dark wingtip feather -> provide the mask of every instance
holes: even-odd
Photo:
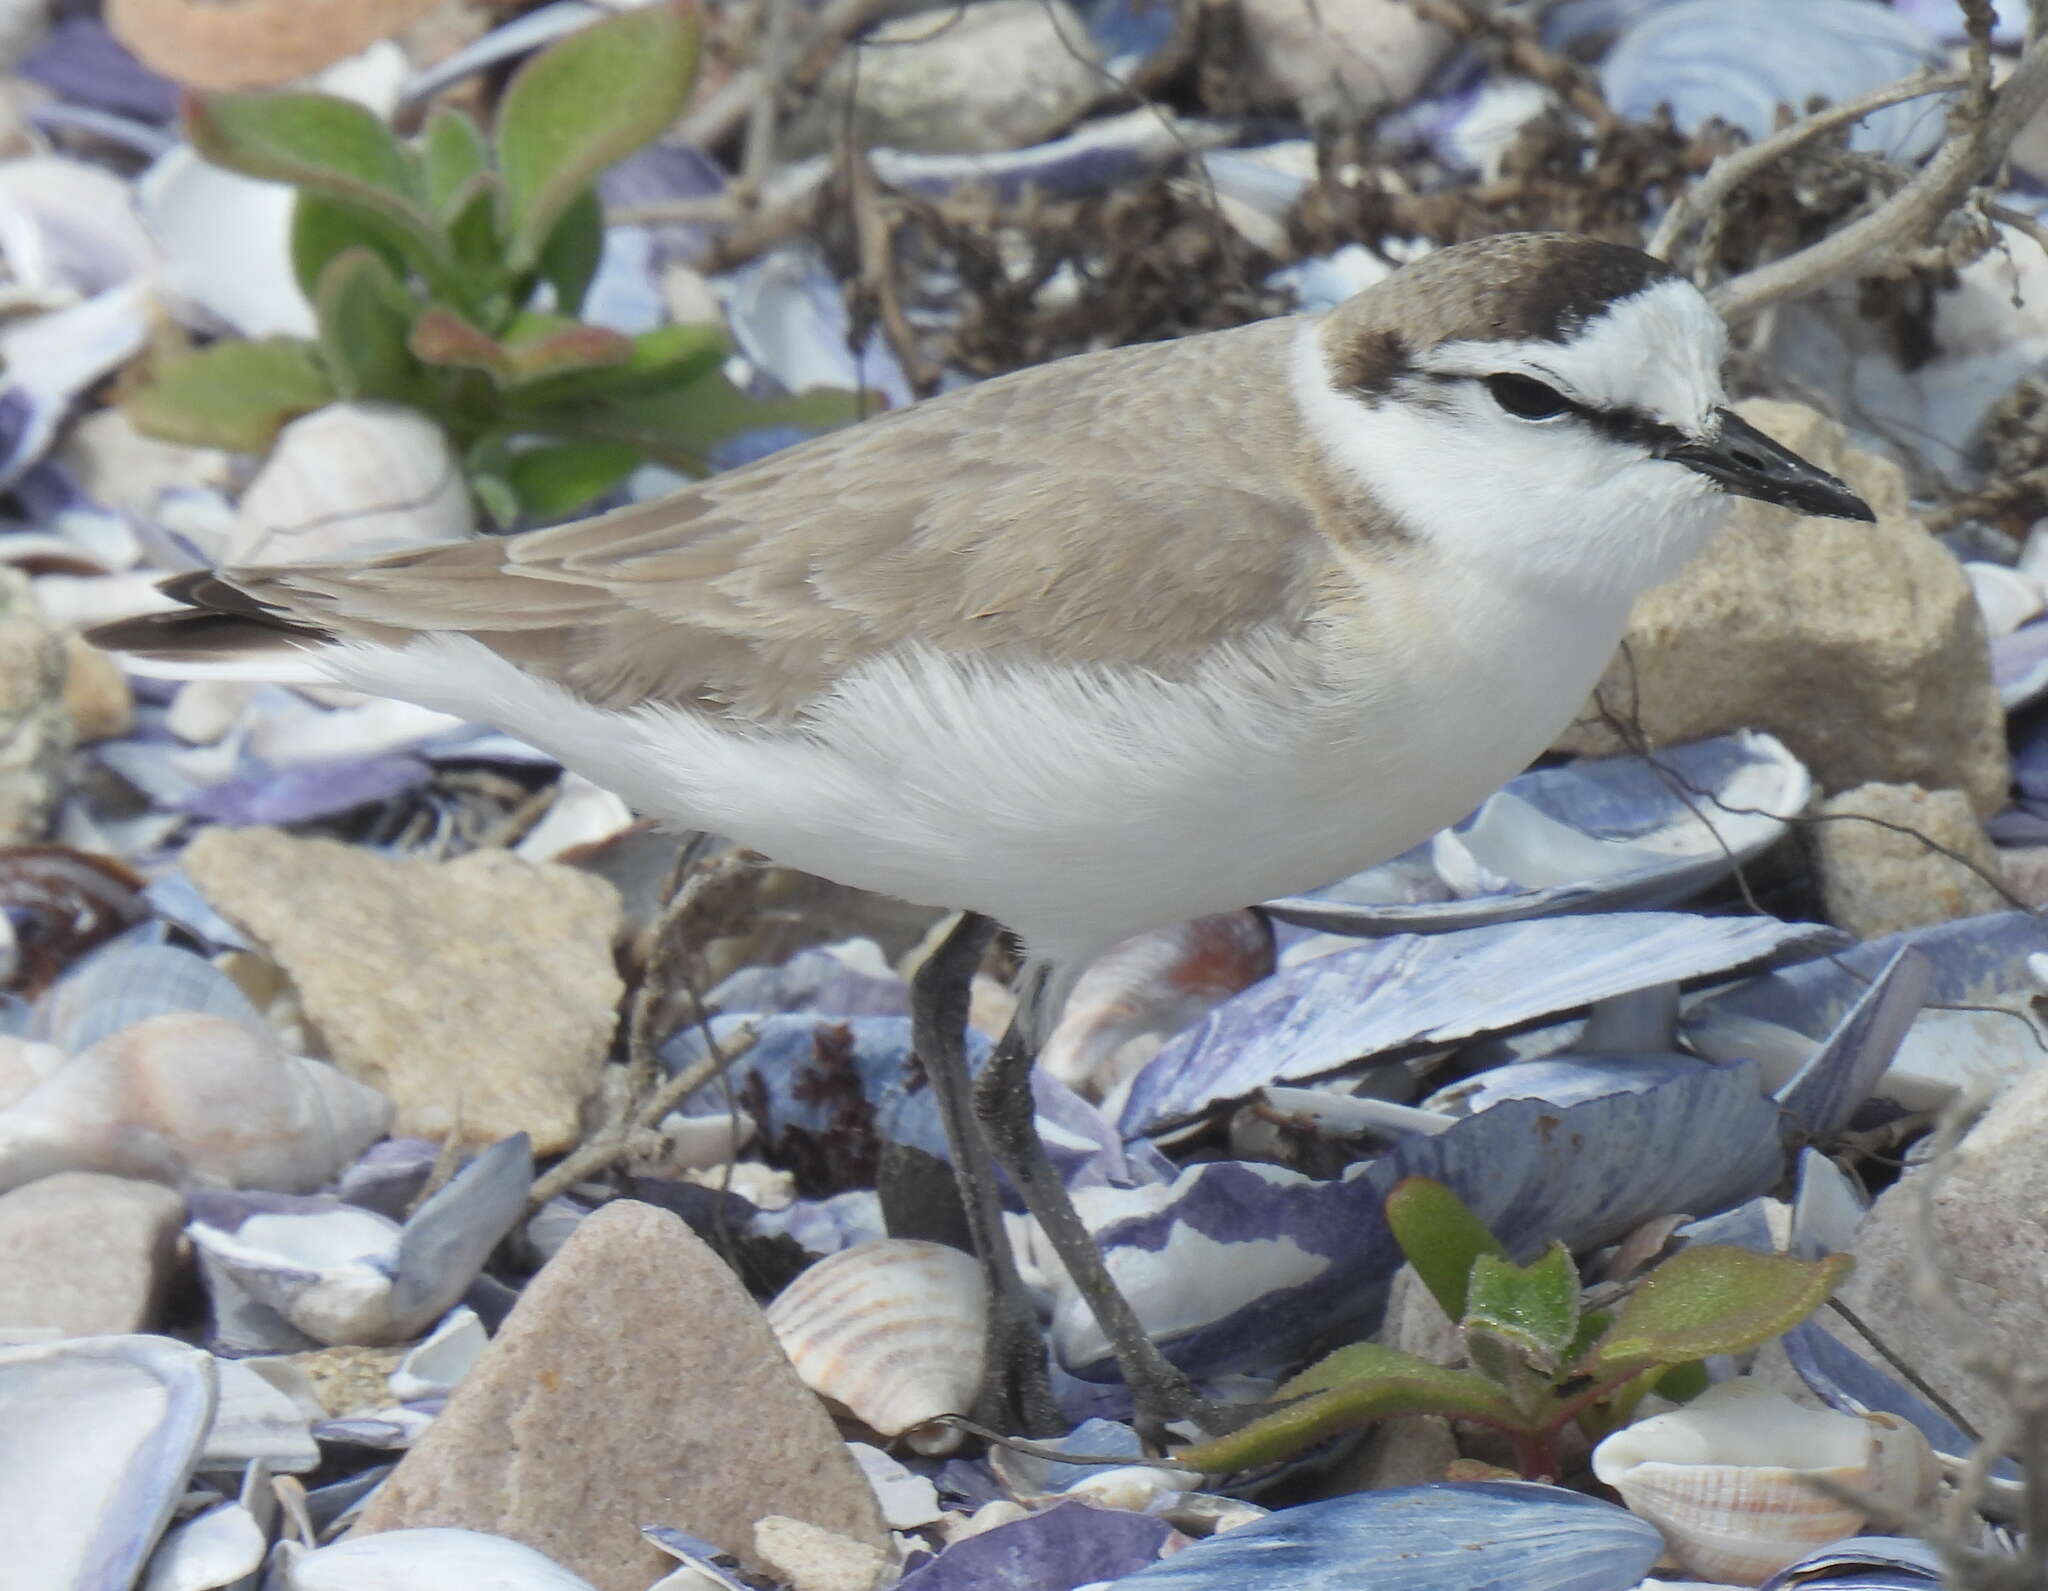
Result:
[[[173,576],[159,583],[159,590],[189,606],[105,623],[87,630],[84,639],[102,649],[165,662],[225,662],[295,651],[334,639],[331,632],[283,615],[281,610],[257,600],[207,570]]]

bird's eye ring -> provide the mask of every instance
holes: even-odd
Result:
[[[1491,396],[1503,411],[1517,418],[1534,421],[1552,419],[1567,413],[1572,406],[1569,400],[1550,386],[1527,376],[1516,373],[1502,372],[1486,377],[1485,384]]]

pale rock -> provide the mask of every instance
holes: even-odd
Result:
[[[1411,1266],[1404,1263],[1393,1279],[1377,1340],[1384,1345],[1440,1365],[1461,1365],[1465,1358],[1464,1345],[1456,1327]]]
[[[639,1526],[656,1521],[687,1531],[760,1568],[755,1522],[775,1513],[886,1554],[890,1539],[866,1480],[820,1403],[791,1369],[757,1307],[725,1264],[676,1217],[646,1204],[620,1200],[590,1215],[535,1278],[438,1417],[367,1506],[353,1537],[427,1525],[490,1531],[524,1542],[607,1591],[641,1591],[673,1564],[641,1537]]]
[[[66,709],[66,651],[61,635],[41,614],[27,578],[15,570],[0,568],[0,845],[30,842],[43,836],[62,788],[64,767],[74,741],[71,717]]]
[[[1254,93],[1264,101],[1294,107],[1311,120],[1339,114],[1358,114],[1408,103],[1451,49],[1452,37],[1444,27],[1421,18],[1405,0],[1240,0],[1237,11],[1245,38]]]
[[[1925,790],[1914,785],[1866,784],[1825,801],[1810,831],[1828,920],[1860,938],[1874,938],[1908,929],[2003,910],[2008,903],[1989,880],[2002,877],[1999,857],[1960,790]],[[1989,879],[1942,852],[1964,858]]]
[[[1918,1209],[1927,1168],[1916,1168],[1878,1197],[1859,1229],[1853,1252],[1856,1266],[1837,1296],[1979,1431],[1995,1429],[2006,1412],[2000,1390],[1969,1368],[1974,1359],[2017,1369],[2041,1364],[2041,1322],[2048,1317],[2048,1066],[2038,1066],[1993,1103],[1938,1172],[1924,1226]],[[1874,1351],[1825,1309],[1813,1321],[1874,1363]]]
[[[126,1025],[51,1068],[38,1083],[0,1110],[0,1189],[12,1189],[61,1172],[91,1172],[163,1182],[182,1189],[226,1186],[305,1194],[323,1186],[389,1129],[392,1113],[388,1099],[323,1062],[285,1053],[275,1038],[226,1017],[197,1012],[168,1012]],[[14,1073],[23,1059],[40,1065],[36,1045],[7,1057]]]
[[[77,743],[84,744],[126,735],[133,726],[133,697],[125,672],[112,656],[74,635],[65,638],[66,669],[63,702]]]
[[[261,686],[249,681],[223,679],[191,680],[180,685],[165,717],[165,727],[180,740],[193,745],[210,745],[224,738],[239,720]]]
[[[110,0],[105,19],[117,39],[145,65],[183,85],[198,89],[235,90],[280,86],[334,64],[411,25],[433,9],[439,0],[244,0],[224,5],[212,0]]]
[[[411,409],[380,403],[337,403],[322,408],[286,424],[236,506],[236,525],[223,561],[239,564],[278,564],[346,559],[399,546],[467,539],[475,529],[469,490],[446,433],[435,421]]]
[[[2016,847],[2003,847],[1998,850],[1999,874],[2012,894],[2029,909],[2037,911],[2048,905],[2048,844]]]
[[[269,828],[204,830],[182,853],[184,870],[213,906],[259,943],[292,979],[308,1024],[342,1070],[388,1095],[398,1107],[394,1133],[439,1140],[454,1131],[466,1142],[487,1144],[524,1130],[538,1155],[562,1152],[579,1140],[579,1107],[597,1085],[624,990],[610,950],[619,919],[619,899],[610,885],[567,866],[525,863],[500,850],[476,851],[449,861],[388,857],[329,840],[296,838]]]
[[[886,1582],[894,1566],[893,1555],[866,1543],[857,1541],[808,1523],[776,1514],[757,1520],[754,1530],[756,1556],[793,1591],[874,1591]]]
[[[150,1331],[154,1326],[172,1270],[177,1236],[184,1222],[184,1199],[160,1184],[84,1172],[67,1172],[46,1177],[0,1196],[0,1333],[25,1328],[53,1329],[65,1336],[113,1335]]]
[[[1099,98],[1106,88],[1086,26],[1066,0],[981,0],[955,9],[920,13],[882,24],[866,36],[866,48],[844,52],[788,132],[792,153],[813,153],[829,148],[845,135],[858,143],[926,153],[997,153],[1040,142],[1063,130]]]
[[[1909,516],[1904,480],[1894,465],[1851,447],[1839,425],[1803,405],[1753,399],[1738,406],[1744,417],[1859,491],[1878,515],[1878,524],[1802,517],[1746,499],[1737,500],[1727,527],[1680,576],[1645,595],[1636,606],[1624,645],[1582,716],[1555,744],[1559,752],[1610,755],[1633,749],[1604,722],[1601,708],[1638,727],[1651,746],[1675,745],[1741,729],[1770,731],[1804,761],[1827,793],[1874,782],[1962,788],[1980,816],[2005,805],[2009,771],[2002,714],[1991,679],[1987,641],[1969,581],[1954,558]]]
[[[140,518],[154,518],[164,493],[198,489],[223,490],[232,480],[232,456],[223,450],[174,444],[141,434],[120,407],[111,405],[84,416],[70,426],[55,457],[71,471],[84,495],[109,509]]]

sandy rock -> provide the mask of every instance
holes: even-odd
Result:
[[[66,669],[63,702],[77,742],[83,744],[125,735],[133,725],[133,696],[125,673],[113,657],[73,634],[65,642]]]
[[[620,910],[612,887],[566,866],[528,864],[500,851],[479,851],[446,862],[385,857],[333,841],[295,838],[271,828],[206,829],[183,853],[183,867],[213,905],[257,940],[294,981],[308,1022],[342,1070],[385,1093],[398,1105],[397,1134],[438,1139],[457,1129],[465,1141],[486,1144],[525,1130],[537,1154],[560,1152],[577,1140],[579,1106],[595,1086],[612,1037],[622,988],[610,950]]]
[[[754,1528],[756,1553],[778,1578],[786,1582],[793,1591],[870,1591],[886,1582],[894,1565],[893,1556],[873,1546],[802,1521],[771,1514],[757,1521]]]
[[[1329,114],[1366,112],[1409,102],[1449,51],[1453,40],[1446,29],[1420,18],[1404,0],[1240,0],[1237,10],[1253,69],[1254,92],[1268,102],[1293,106],[1312,119]]]
[[[433,9],[438,0],[212,0],[111,0],[105,15],[112,32],[140,61],[171,79],[196,89],[231,90],[279,86],[353,55],[370,44],[404,28]]]
[[[1997,1365],[2039,1365],[2041,1322],[2048,1314],[2048,1068],[2038,1068],[1999,1098],[1963,1140],[1933,1192],[1930,1229],[1919,1224],[1917,1179],[1928,1174],[1923,1168],[1881,1194],[1862,1224],[1854,1247],[1855,1269],[1839,1293],[1844,1302],[1980,1431],[1994,1426],[2002,1397],[1966,1368],[1965,1360],[1979,1353]],[[1874,1353],[1825,1309],[1814,1320],[1868,1359]]]
[[[591,1215],[532,1282],[439,1417],[369,1504],[355,1535],[438,1524],[494,1532],[526,1543],[607,1591],[642,1591],[669,1563],[639,1535],[639,1525],[657,1521],[699,1536],[759,1567],[754,1523],[774,1513],[886,1553],[890,1541],[867,1482],[820,1403],[790,1368],[757,1307],[722,1261],[676,1217],[644,1204],[621,1200]]]
[[[21,1327],[53,1329],[67,1336],[112,1335],[153,1330],[172,1268],[177,1235],[184,1221],[184,1199],[162,1185],[76,1171],[50,1176],[0,1196],[0,1336]]]
[[[1876,782],[1963,789],[1980,817],[2005,805],[2008,776],[2004,721],[1990,678],[1987,643],[1969,581],[1954,558],[1908,515],[1904,482],[1896,466],[1850,447],[1840,426],[1802,405],[1756,400],[1738,406],[1745,417],[1860,491],[1880,518],[1876,525],[1794,516],[1747,500],[1738,501],[1727,528],[1683,574],[1639,600],[1621,653],[1579,719],[1556,744],[1557,751],[1610,755],[1628,748],[1600,718],[1599,704],[1640,725],[1651,745],[1672,745],[1744,728],[1773,732],[1807,763],[1825,792]]]
[[[1828,919],[1859,938],[1873,938],[1911,928],[2002,910],[2008,903],[1985,878],[1916,837],[1917,833],[1998,878],[2001,873],[2000,859],[1960,790],[1928,791],[1912,785],[1866,784],[1829,799],[1819,810],[1823,820],[1810,830]],[[1882,824],[1912,829],[1912,835]]]
[[[956,11],[924,12],[883,24],[868,35],[869,48],[846,53],[826,75],[806,111],[794,120],[788,135],[793,153],[821,152],[845,133],[864,144],[929,153],[993,153],[1037,143],[1060,132],[1099,98],[1107,87],[1094,60],[1087,28],[1066,0],[979,0]],[[850,129],[845,105],[849,91],[855,96]]]
[[[61,789],[65,763],[73,743],[72,723],[65,704],[66,661],[63,640],[39,612],[26,578],[14,570],[0,570],[0,845],[39,839],[45,830]]]

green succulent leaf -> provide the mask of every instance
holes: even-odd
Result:
[[[1562,1243],[1554,1243],[1546,1254],[1525,1268],[1493,1254],[1479,1253],[1471,1266],[1462,1330],[1472,1345],[1481,1337],[1501,1346],[1520,1363],[1548,1378],[1560,1370],[1579,1330],[1580,1284],[1576,1267]]]
[[[444,105],[433,112],[420,139],[420,148],[424,197],[431,212],[445,223],[460,210],[470,184],[491,169],[491,150],[482,132],[468,114]]]
[[[1467,1419],[1512,1430],[1522,1428],[1522,1418],[1513,1403],[1494,1385],[1470,1371],[1446,1368],[1392,1348],[1366,1342],[1339,1350],[1279,1388],[1275,1398],[1300,1400],[1268,1414],[1233,1433],[1174,1453],[1173,1458],[1209,1473],[1224,1473],[1286,1458],[1331,1435],[1384,1418],[1427,1413]]]
[[[1427,1177],[1412,1176],[1399,1181],[1385,1199],[1385,1213],[1396,1242],[1451,1322],[1462,1321],[1467,1309],[1467,1292],[1475,1261],[1484,1254],[1505,1260],[1507,1251],[1465,1203],[1446,1186]]]
[[[129,395],[121,406],[137,429],[167,441],[253,452],[266,450],[283,424],[334,401],[337,393],[312,344],[288,337],[247,341],[233,340],[161,361],[150,383]]]
[[[604,249],[604,226],[602,209],[595,188],[586,188],[571,202],[547,238],[538,261],[539,275],[554,288],[555,309],[565,316],[579,313],[589,288],[596,275]]]
[[[330,262],[351,249],[368,249],[378,254],[395,275],[402,279],[409,269],[409,252],[388,222],[370,210],[302,190],[295,201],[290,244],[295,277],[309,303],[316,298],[320,280]]]
[[[617,443],[560,443],[529,448],[512,455],[505,476],[525,514],[539,520],[560,519],[578,511],[622,481],[642,460],[636,449]]]
[[[1631,1295],[1610,1328],[1585,1355],[1578,1369],[1601,1382],[1613,1381],[1645,1369],[1753,1349],[1798,1324],[1820,1306],[1847,1275],[1854,1262],[1840,1253],[1815,1262],[1718,1245],[1700,1245],[1684,1249],[1655,1268]]]
[[[603,169],[658,135],[683,111],[696,71],[700,23],[694,8],[677,0],[660,0],[581,30],[532,59],[513,78],[500,102],[496,127],[497,163],[506,183],[508,223],[505,230],[509,262],[516,271],[533,267],[563,214]]]
[[[449,302],[460,305],[464,312],[486,325],[499,328],[524,301],[522,292],[517,303],[497,230],[503,187],[494,173],[479,173],[453,198],[454,212],[446,225],[460,285],[459,293],[447,295]]]
[[[427,259],[446,256],[438,231],[423,205],[417,163],[381,119],[361,104],[317,92],[192,94],[185,101],[185,130],[190,141],[207,160],[250,177],[291,184],[306,192],[347,203],[381,217]]]
[[[369,248],[356,248],[334,259],[322,274],[315,296],[321,355],[338,394],[346,399],[381,398],[433,409],[433,395],[418,364],[406,347],[410,326],[419,308],[379,255]]]

